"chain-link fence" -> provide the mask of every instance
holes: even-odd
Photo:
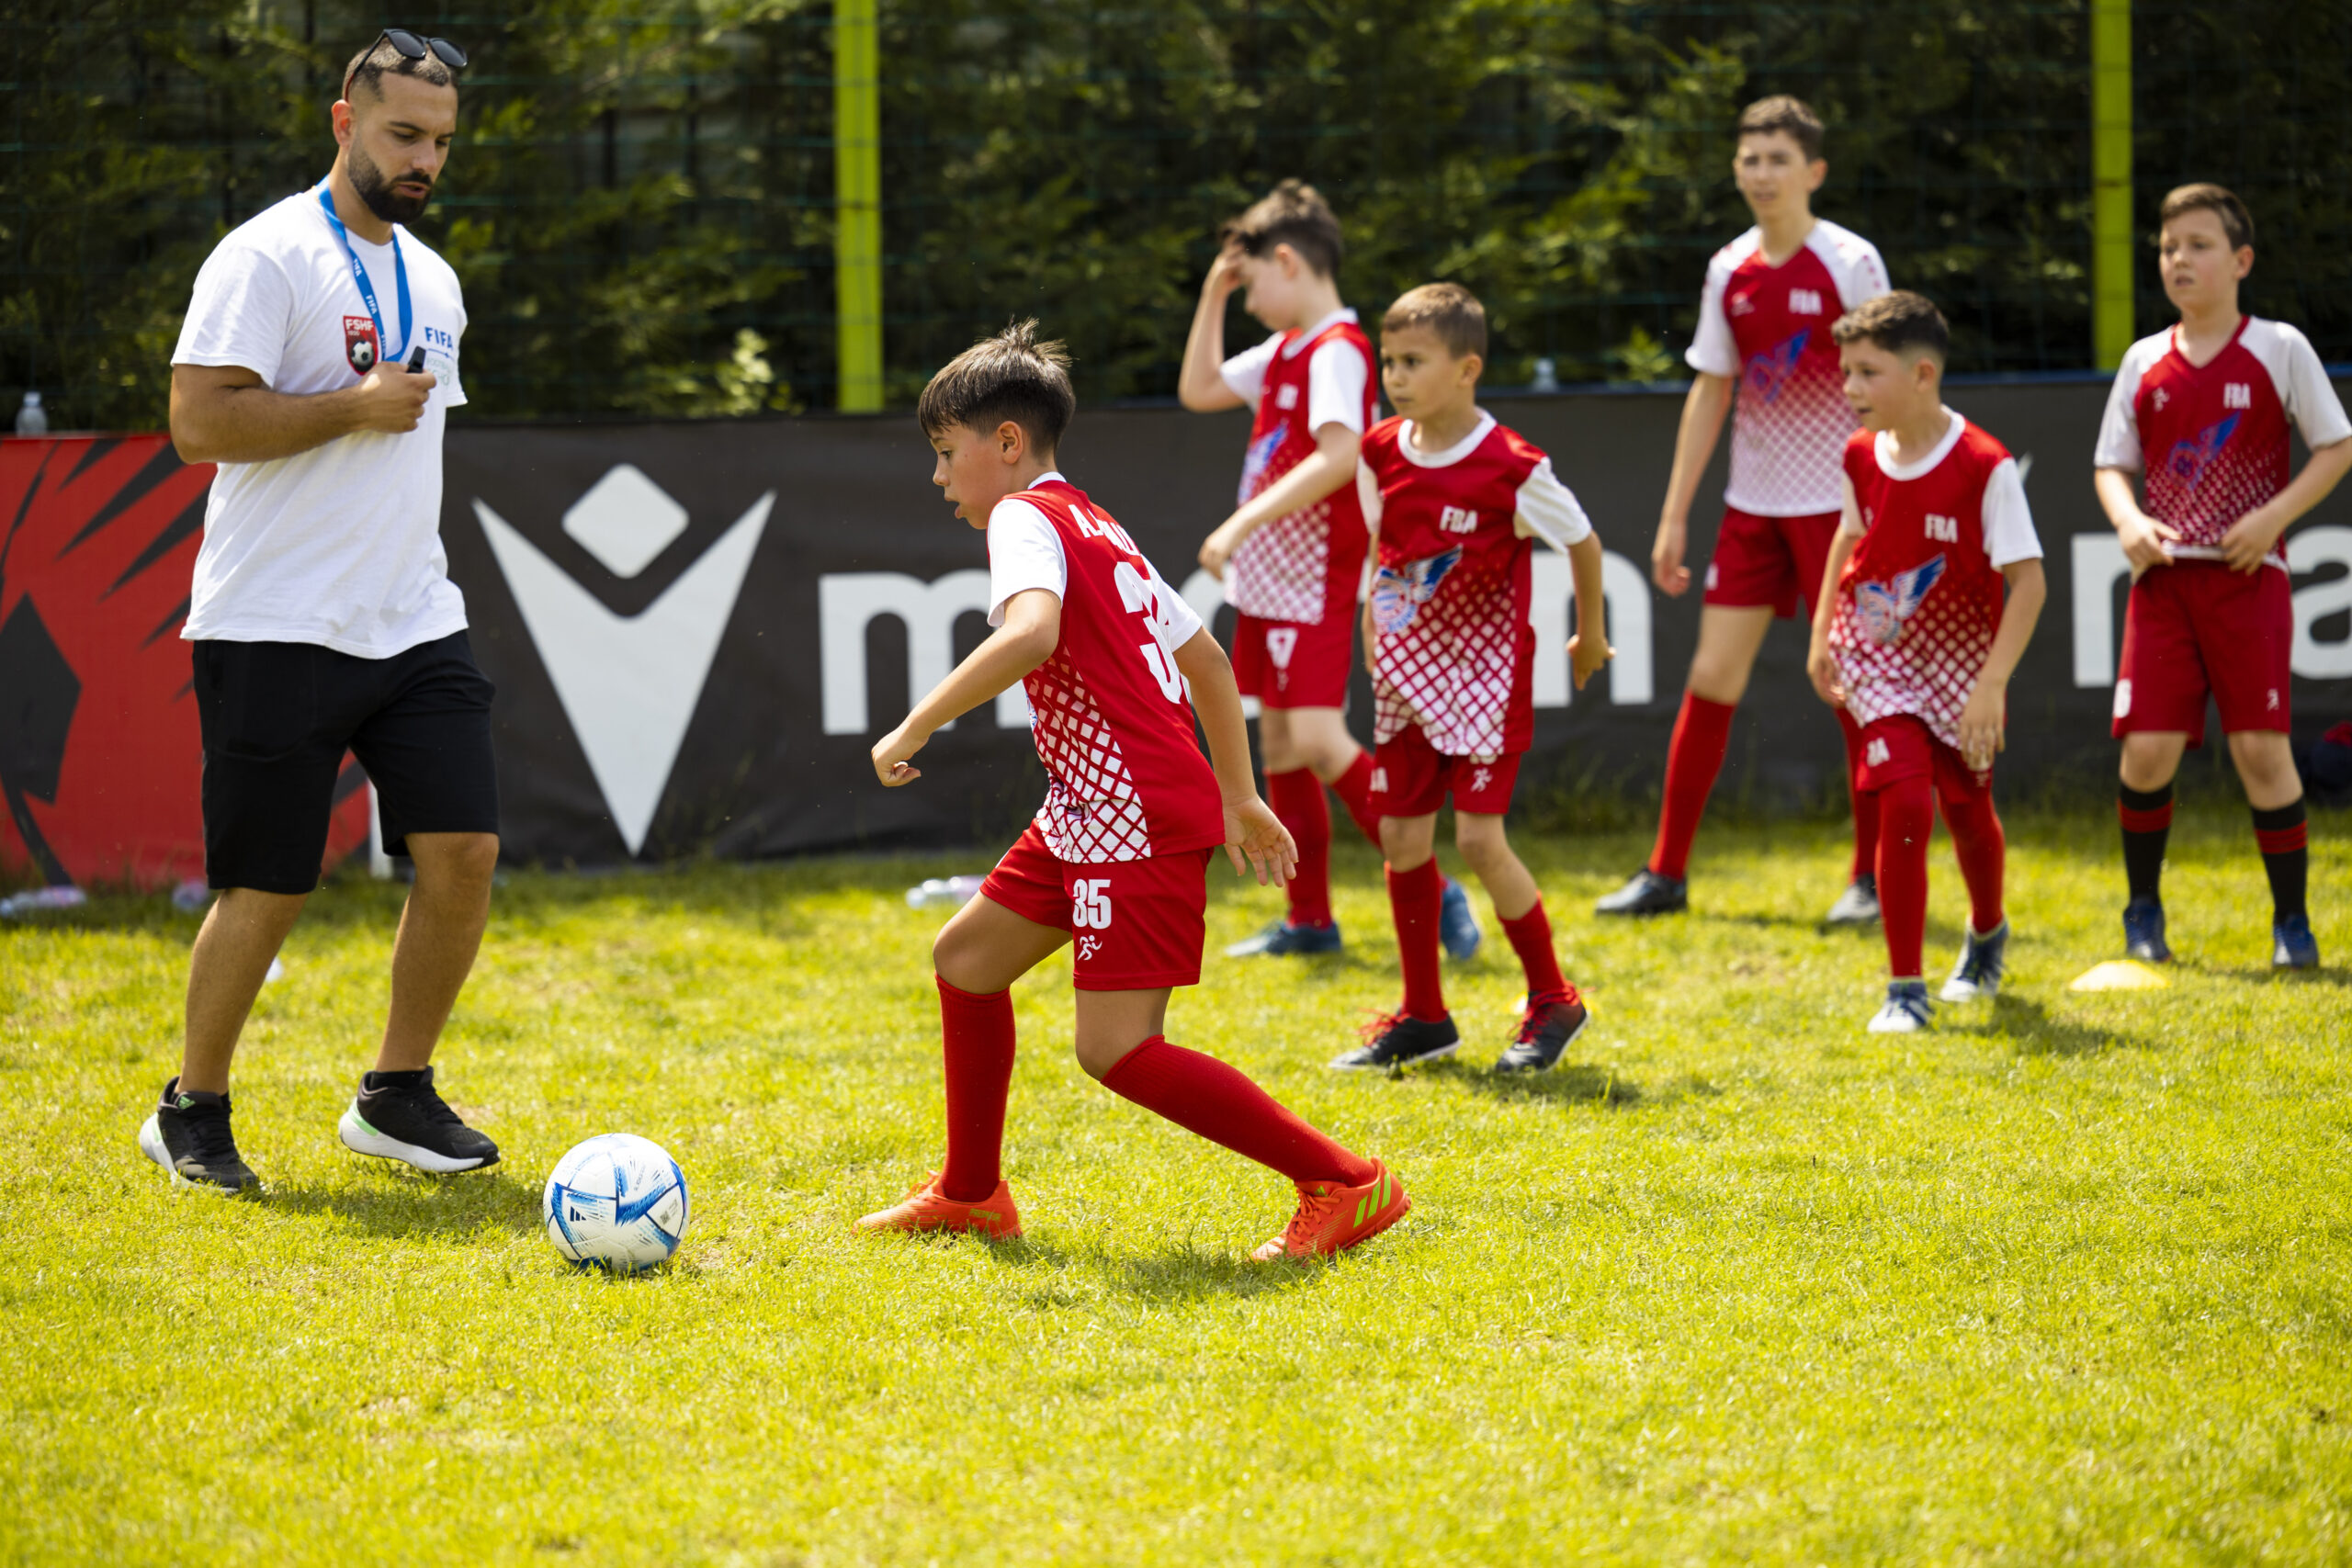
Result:
[[[1012,313],[1035,313],[1071,343],[1089,401],[1167,396],[1216,225],[1283,175],[1304,175],[1329,194],[1349,230],[1344,290],[1370,313],[1409,283],[1453,276],[1486,299],[1496,327],[1495,382],[1526,384],[1545,358],[1561,382],[1678,378],[1707,254],[1747,223],[1729,178],[1730,125],[1741,103],[1772,90],[1800,93],[1830,121],[1830,174],[1817,209],[1878,242],[1897,282],[1928,291],[1955,320],[1957,371],[2042,372],[2091,363],[2088,10],[2084,4],[1510,4],[1497,0],[1377,0],[1363,5],[1087,5],[1069,0],[880,0],[885,389],[900,406],[939,361]],[[42,388],[62,424],[153,427],[163,417],[168,357],[196,266],[224,229],[321,176],[333,154],[325,113],[347,55],[386,21],[456,38],[469,50],[459,146],[422,233],[457,264],[469,294],[468,381],[475,416],[716,415],[834,403],[831,14],[791,0],[567,0],[427,6],[391,17],[334,0],[128,0],[93,6],[31,0],[0,20],[9,49],[0,155],[0,388]],[[2144,232],[2162,191],[2186,178],[2219,178],[2247,196],[2261,231],[2248,308],[2301,323],[2331,361],[2352,360],[2352,3],[2299,0],[2192,5],[2134,6],[2135,211]],[[2165,319],[2150,260],[2137,307],[2142,331]]]

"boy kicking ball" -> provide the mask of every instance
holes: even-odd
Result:
[[[1939,796],[1973,908],[1962,952],[1940,995],[1949,1002],[1992,997],[2002,980],[2008,928],[2003,907],[2005,840],[1990,792],[1990,767],[2004,744],[2006,689],[2046,598],[2041,555],[2017,463],[1998,441],[1942,404],[1939,390],[1950,334],[1943,317],[1923,296],[1902,290],[1875,298],[1835,322],[1846,397],[1862,424],[1845,450],[1843,518],[1824,573],[1836,591],[1823,595],[1814,620],[1807,671],[1823,700],[1848,712],[1860,729],[1860,791],[1878,798],[1877,880],[1891,974],[1884,1005],[1868,1024],[1871,1032],[1916,1032],[1932,1021],[1922,966],[1928,841]]]
[[[1487,338],[1483,307],[1464,288],[1441,282],[1408,290],[1385,313],[1381,348],[1384,386],[1397,414],[1366,434],[1359,479],[1362,506],[1377,545],[1378,570],[1365,612],[1364,641],[1375,693],[1374,792],[1405,987],[1401,1007],[1375,1022],[1363,1044],[1333,1062],[1341,1070],[1384,1070],[1454,1054],[1460,1039],[1442,996],[1439,961],[1440,881],[1433,853],[1437,813],[1450,793],[1456,810],[1456,844],[1487,892],[1526,976],[1525,1017],[1497,1071],[1549,1070],[1589,1020],[1586,1007],[1561,973],[1537,884],[1509,845],[1504,824],[1521,756],[1532,741],[1533,634],[1529,623],[1532,541],[1540,537],[1571,559],[1580,628],[1567,647],[1577,689],[1611,657],[1603,629],[1603,551],[1584,513],[1542,451],[1476,406]]]
[[[895,1206],[858,1221],[863,1231],[949,1230],[1010,1238],[1022,1229],[999,1159],[1016,1037],[1010,985],[1075,938],[1076,1052],[1082,1067],[1114,1092],[1292,1179],[1298,1209],[1282,1234],[1254,1250],[1257,1259],[1329,1256],[1390,1227],[1411,1206],[1393,1174],[1311,1128],[1229,1065],[1170,1043],[1162,1033],[1171,987],[1197,984],[1204,931],[1205,868],[1221,844],[1239,874],[1245,855],[1261,879],[1286,880],[1296,861],[1291,838],[1254,791],[1238,693],[1224,652],[1115,522],[1055,469],[1055,452],[1076,403],[1060,344],[1038,342],[1031,321],[973,346],[933,378],[917,412],[937,457],[933,479],[967,523],[988,533],[993,633],[872,750],[877,776],[894,788],[922,776],[910,761],[938,728],[1021,681],[1035,715],[1034,739],[1052,784],[1034,822],[933,943],[944,1034],[947,1149],[944,1166]],[[1195,707],[1212,755],[1204,760],[1194,739]]]

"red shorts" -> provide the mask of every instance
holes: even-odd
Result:
[[[1035,923],[1070,932],[1074,940],[1074,987],[1082,991],[1143,990],[1198,984],[1205,931],[1205,871],[1212,850],[1204,849],[1133,861],[1080,864],[1062,862],[1051,853],[1034,822],[985,879],[979,896]]]
[[[1802,611],[1809,615],[1817,599],[1831,544],[1842,519],[1839,512],[1797,516],[1764,516],[1726,507],[1704,580],[1702,604],[1734,608],[1772,606],[1778,618],[1793,618]]]
[[[1409,725],[1396,737],[1376,746],[1370,793],[1373,809],[1382,817],[1409,818],[1434,814],[1451,793],[1457,812],[1500,815],[1508,811],[1523,753],[1510,753],[1488,761],[1442,754],[1434,750],[1419,725]]]
[[[1352,604],[1336,600],[1319,625],[1264,620],[1238,611],[1232,662],[1240,694],[1258,698],[1264,708],[1343,707],[1353,662],[1355,620]]]
[[[1961,751],[1934,736],[1923,720],[1909,715],[1890,715],[1861,728],[1861,746],[1854,788],[1857,794],[1871,793],[1911,778],[1931,777],[1940,798],[1951,803],[1965,803],[1989,795],[1992,773],[1971,769]]]
[[[2286,571],[2266,565],[2248,577],[2218,561],[2189,558],[2143,571],[2130,591],[2111,730],[2119,738],[2133,732],[2186,732],[2191,744],[2202,744],[2208,692],[2219,708],[2224,732],[2290,729],[2293,617],[2291,582]]]

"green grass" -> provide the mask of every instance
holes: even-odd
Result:
[[[344,882],[316,898],[248,1032],[237,1084],[240,1142],[274,1190],[261,1205],[174,1194],[132,1136],[173,1061],[191,919],[130,898],[0,931],[0,1142],[8,1161],[0,1558],[14,1562],[2343,1562],[2352,1551],[2346,970],[2270,977],[2267,896],[2241,811],[2185,816],[2167,886],[2180,964],[2166,992],[2081,997],[2065,981],[2119,944],[2109,821],[2030,817],[2013,824],[2011,991],[1907,1040],[1864,1035],[1884,961],[1878,938],[1815,928],[1842,878],[1838,834],[1825,827],[1721,828],[1702,839],[1695,918],[1603,928],[1587,911],[1641,856],[1634,836],[1524,841],[1597,1021],[1559,1073],[1525,1084],[1488,1077],[1520,981],[1499,943],[1448,981],[1471,1044],[1463,1064],[1368,1082],[1321,1066],[1397,983],[1373,862],[1341,857],[1344,960],[1285,966],[1216,960],[1171,1010],[1170,1037],[1234,1060],[1307,1116],[1396,1165],[1418,1205],[1398,1229],[1332,1267],[1264,1269],[1245,1257],[1287,1213],[1283,1184],[1093,1087],[1070,1059],[1068,962],[1024,981],[1008,1163],[1031,1233],[1020,1245],[854,1237],[847,1227],[936,1159],[941,1108],[927,943],[938,915],[905,908],[904,886],[986,857],[510,881],[442,1055],[446,1089],[506,1151],[497,1176],[435,1181],[345,1154],[332,1132],[379,1024],[398,888]],[[538,1181],[566,1146],[605,1129],[657,1138],[689,1172],[695,1220],[676,1264],[635,1282],[567,1274],[538,1232]],[[2324,819],[2312,874],[2323,943],[2352,943],[2352,845]],[[1938,850],[1928,962],[1948,965],[1963,913],[1956,871]],[[1217,878],[1211,943],[1238,938],[1277,903]]]

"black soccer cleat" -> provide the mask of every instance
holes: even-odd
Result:
[[[174,1186],[220,1196],[261,1195],[260,1179],[238,1154],[231,1123],[232,1108],[229,1095],[180,1091],[176,1075],[164,1088],[156,1109],[139,1130],[140,1149],[170,1175]]]
[[[467,1126],[433,1087],[434,1069],[429,1066],[412,1072],[366,1074],[353,1105],[343,1114],[338,1127],[341,1141],[355,1152],[400,1161],[432,1174],[451,1174],[485,1168],[499,1162],[498,1147],[487,1135]]]
[[[2297,970],[2317,968],[2320,961],[2316,941],[2306,914],[2300,913],[2274,922],[2274,968]]]
[[[1453,1055],[1460,1047],[1458,1030],[1450,1016],[1433,1021],[1415,1019],[1399,1012],[1378,1017],[1366,1028],[1364,1043],[1331,1061],[1333,1069],[1348,1071],[1387,1071],[1413,1064]]]
[[[2174,955],[2166,943],[2165,912],[2160,902],[2151,897],[2131,900],[2123,913],[2127,954],[2130,958],[2150,964],[2169,963]]]
[[[1644,867],[1620,889],[1596,902],[1597,914],[1635,917],[1683,912],[1688,908],[1687,880],[1664,877]]]
[[[1567,1045],[1577,1039],[1589,1021],[1589,1014],[1573,987],[1567,998],[1529,1009],[1513,1043],[1498,1060],[1494,1069],[1498,1073],[1544,1072],[1557,1065]]]

